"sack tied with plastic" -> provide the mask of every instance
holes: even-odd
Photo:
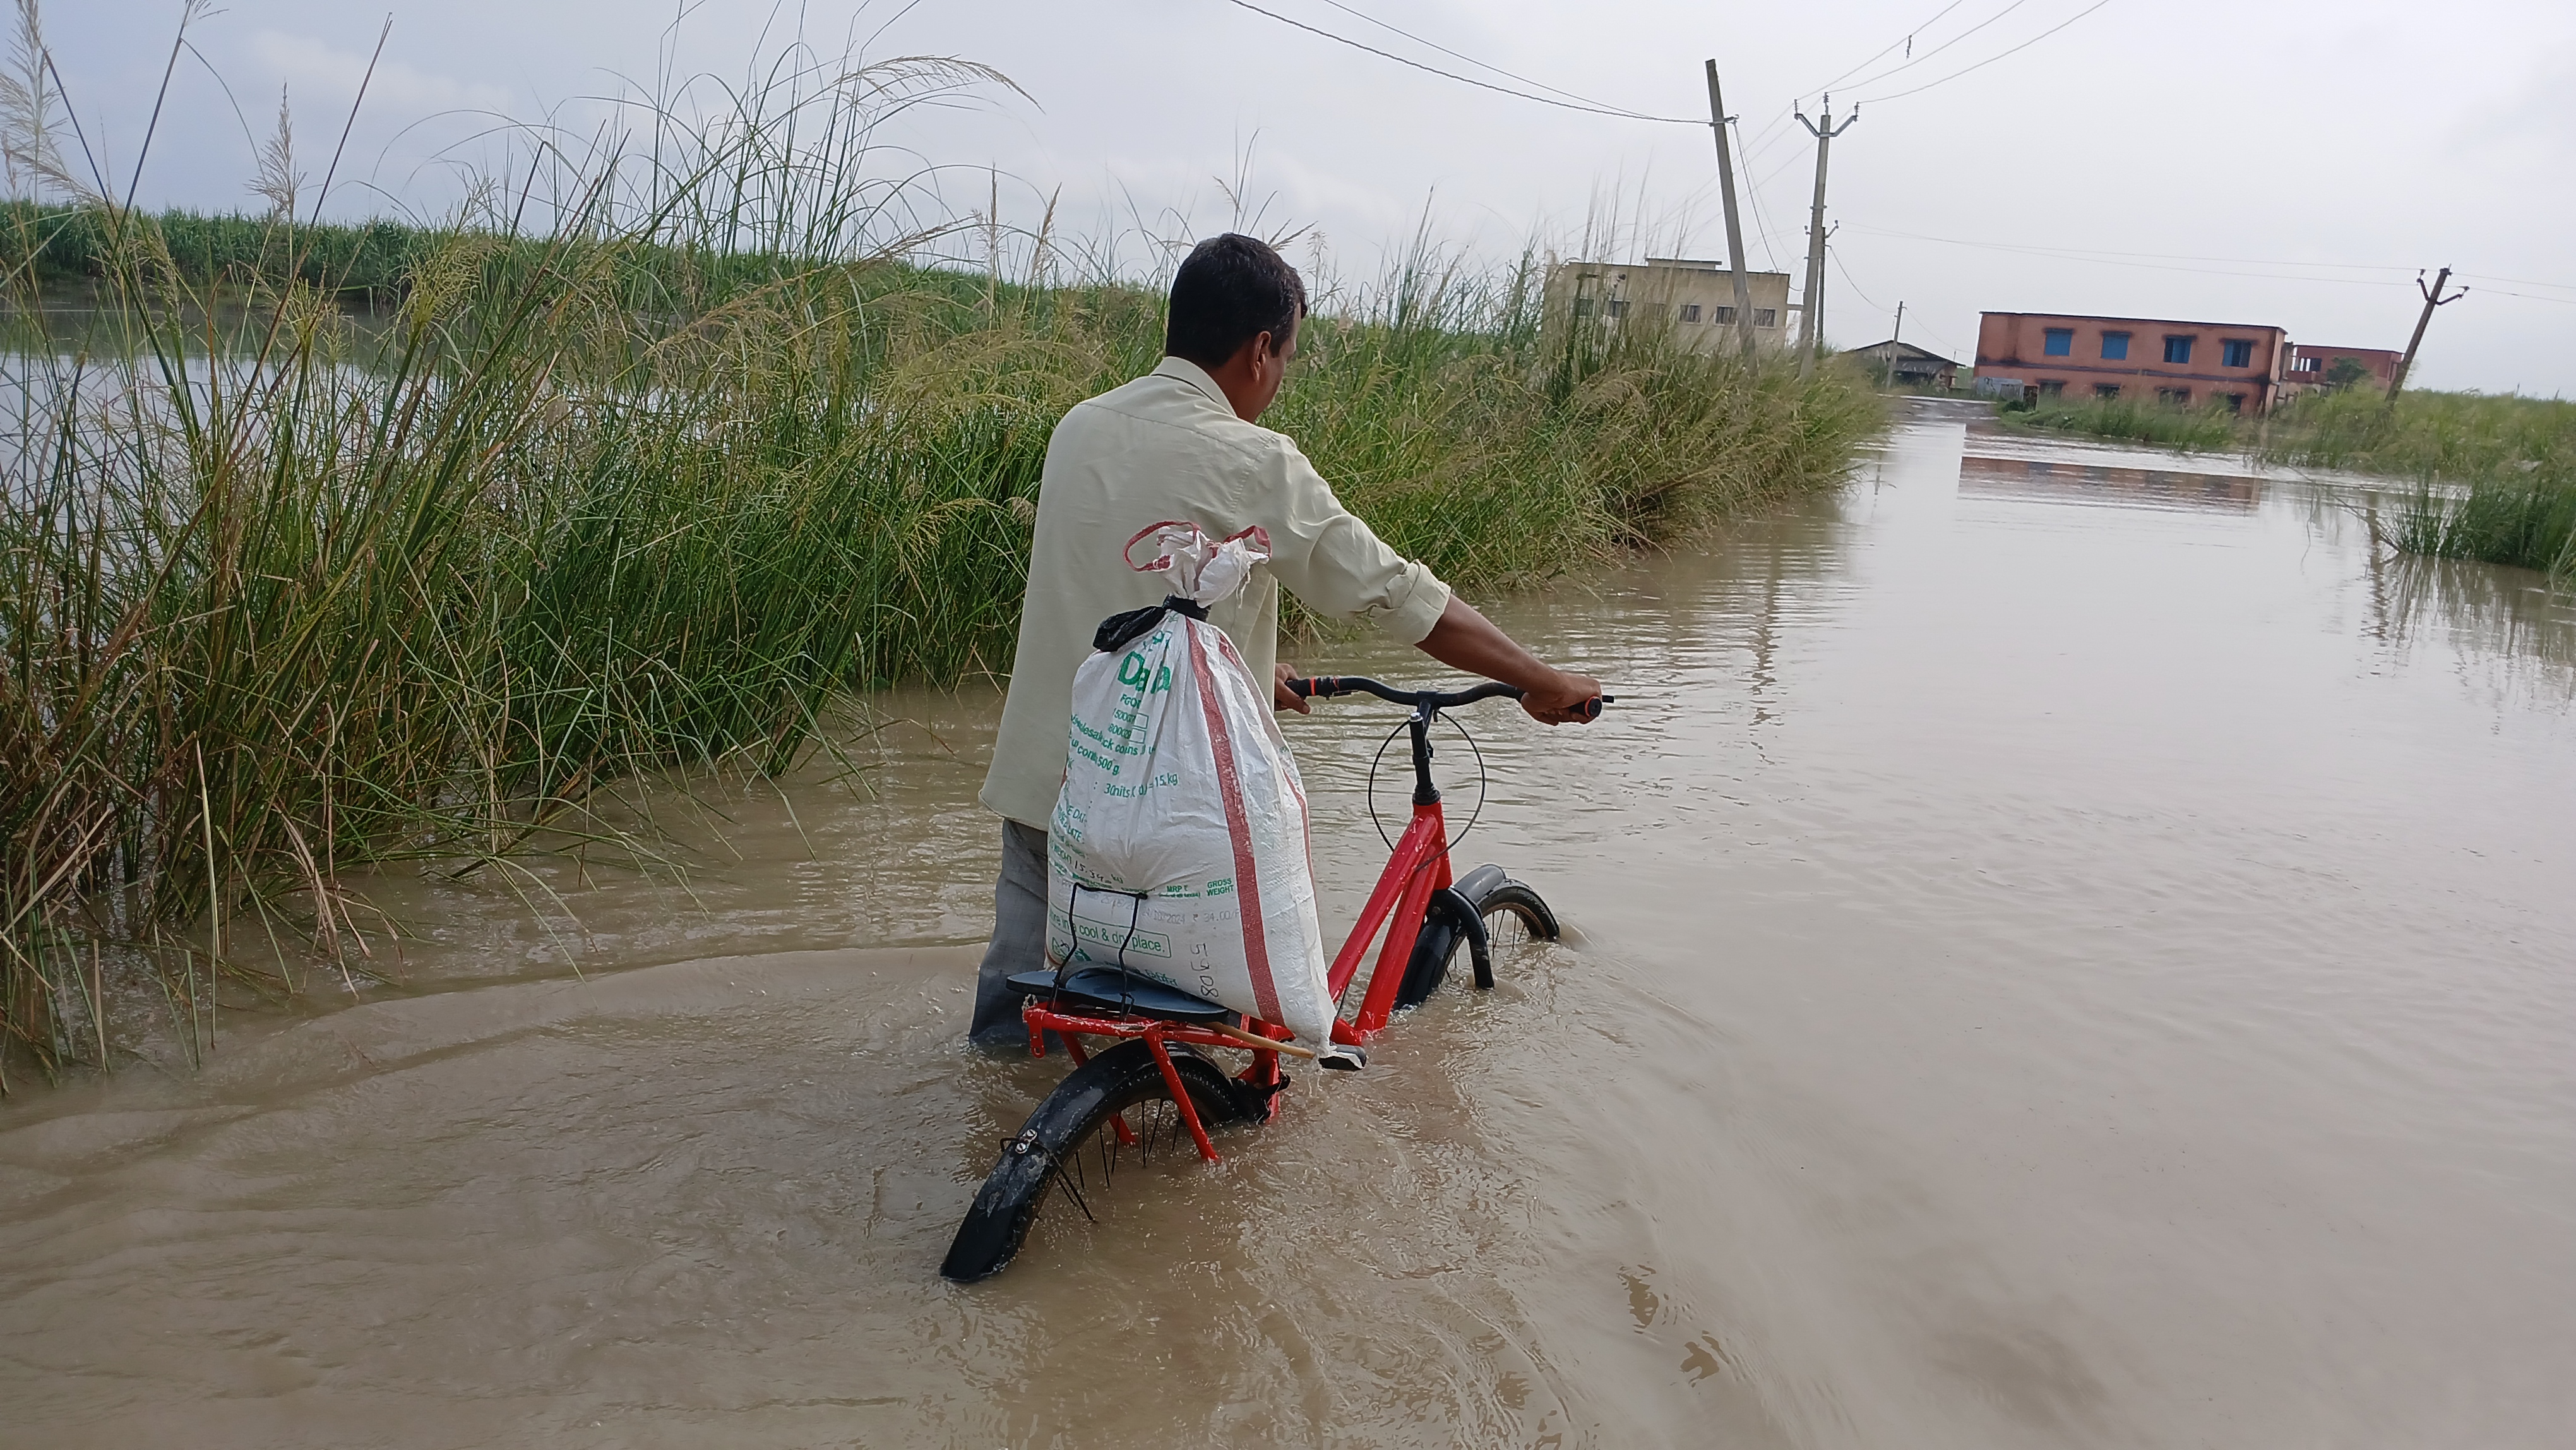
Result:
[[[1255,679],[1222,629],[1204,619],[1205,607],[1236,593],[1268,552],[1260,529],[1216,541],[1192,524],[1167,521],[1139,533],[1127,546],[1130,567],[1169,578],[1167,603],[1104,621],[1073,683],[1065,779],[1049,830],[1047,952],[1059,970],[1114,966],[1290,1029],[1302,1045],[1327,1053],[1334,1014],[1312,883],[1305,793],[1272,708],[1272,681]]]

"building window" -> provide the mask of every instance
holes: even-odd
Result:
[[[2314,357],[2302,357],[2294,360],[2292,364],[2292,370],[2302,372],[2316,372],[2321,370],[2321,359]]]
[[[1628,307],[1627,301],[1623,299],[1611,299],[1607,305],[1608,316],[1615,319],[1624,317]]]
[[[2115,399],[2119,396],[2121,389],[2119,384],[2098,383],[2092,388],[2095,398],[2103,400]]]
[[[2104,332],[2101,339],[2101,357],[2110,360],[2124,360],[2128,357],[2131,334],[2127,332]]]
[[[2222,365],[2228,368],[2242,368],[2251,366],[2254,344],[2251,339],[2227,339],[2222,341]]]
[[[1574,316],[1581,318],[1592,316],[1594,309],[1594,299],[1590,297],[1578,296],[1574,302]]]
[[[2180,407],[2189,407],[2191,396],[2189,388],[2159,388],[2158,399],[2160,403],[2171,406]]]
[[[2186,335],[2169,335],[2164,338],[2164,362],[2168,364],[2187,364],[2191,363],[2195,337]],[[1620,304],[1613,303],[1614,313]]]
[[[1714,319],[1715,323],[1730,325],[1735,323],[1737,315],[1735,307],[1726,305],[1720,305],[1715,308]]]
[[[1701,305],[1694,303],[1682,304],[1680,315],[1680,320],[1685,323],[1697,323],[1701,321]]]
[[[1778,309],[1755,309],[1755,323],[1758,328],[1773,328],[1778,326]]]
[[[2224,395],[2229,412],[2233,414],[2241,414],[2246,400],[2246,395],[2242,393],[2229,393]]]
[[[2068,328],[2050,328],[2044,330],[2043,353],[2047,356],[2071,356],[2073,331]]]
[[[2061,379],[2044,379],[2039,382],[2039,389],[2042,396],[2054,398],[2062,396],[2065,386],[2065,381]]]

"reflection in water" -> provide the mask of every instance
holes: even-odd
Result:
[[[2213,509],[2251,513],[2263,497],[2261,480],[2246,476],[2152,469],[2038,459],[1992,457],[1970,454],[1961,458],[1961,492],[2038,501],[2081,502],[2118,505]]]
[[[1349,1081],[1299,1080],[1280,1123],[1227,1135],[1223,1167],[1158,1162],[1147,1191],[1046,1226],[1006,1276],[961,1292],[933,1271],[974,1183],[1063,1062],[981,1058],[958,1046],[996,835],[974,803],[997,697],[989,688],[882,696],[864,778],[708,795],[726,845],[702,833],[686,882],[540,862],[532,882],[388,880],[378,896],[420,932],[374,1001],[233,1030],[203,1076],[136,1074],[0,1107],[0,1404],[30,1443],[243,1445],[1431,1444],[1602,1446],[2543,1445],[2576,1421],[2565,1284],[2576,1282],[2576,771],[2576,617],[2531,576],[2378,556],[2348,487],[2275,473],[2165,486],[2171,456],[2000,436],[1921,409],[1845,492],[1571,589],[1494,603],[1507,628],[1609,679],[1621,702],[1594,728],[1542,730],[1499,703],[1461,714],[1492,774],[1445,738],[1436,768],[1474,830],[1459,855],[1506,863],[1559,906],[1575,939],[1508,963],[1495,992],[1448,991],[1404,1018]],[[1381,860],[1365,779],[1394,712],[1359,700],[1286,721],[1312,798],[1322,915],[1347,922]],[[1307,666],[1424,680],[1420,656],[1364,639],[1289,651]],[[548,935],[518,900],[551,892],[580,924]]]
[[[2525,662],[2552,670],[2565,685],[2567,671],[2576,669],[2576,594],[2533,571],[2390,553],[2374,553],[2369,564],[2375,636],[2396,646],[2410,645],[2430,630],[2439,632],[2443,645],[2507,663]]]

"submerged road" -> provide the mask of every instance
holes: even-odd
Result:
[[[1281,1122],[1224,1136],[1220,1169],[1174,1154],[1118,1179],[1097,1227],[1056,1215],[1000,1279],[958,1290],[933,1271],[997,1145],[1064,1069],[960,1048],[995,833],[971,802],[997,703],[990,692],[888,696],[872,791],[819,779],[727,798],[730,841],[679,888],[590,865],[544,876],[578,918],[533,914],[498,880],[386,891],[416,929],[395,992],[233,1029],[203,1075],[143,1071],[0,1105],[0,1443],[59,1446],[1479,1445],[1977,1447],[2565,1444],[2576,1392],[2576,612],[2524,573],[2374,558],[2357,485],[2003,434],[1967,414],[1918,404],[1842,495],[1494,612],[1518,635],[1609,680],[1622,702],[1593,728],[1542,731],[1503,706],[1463,712],[1493,779],[1461,858],[1505,862],[1558,905],[1573,939],[1507,956],[1494,994],[1449,989],[1384,1037],[1361,1075],[1300,1075]],[[1381,856],[1362,786],[1393,711],[1362,701],[1289,722],[1316,805],[1328,932],[1355,908]],[[1368,642],[1289,655],[1311,669],[1422,679],[1419,657]],[[1478,809],[1474,756],[1450,737],[1439,758],[1456,822]]]

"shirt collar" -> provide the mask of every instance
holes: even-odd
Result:
[[[1194,362],[1178,356],[1165,355],[1151,374],[1183,382],[1204,394],[1208,400],[1232,415],[1234,408],[1210,373]]]

